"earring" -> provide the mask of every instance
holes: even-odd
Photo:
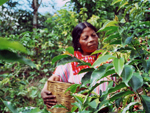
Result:
[[[78,47],[78,51],[80,51],[80,47]]]

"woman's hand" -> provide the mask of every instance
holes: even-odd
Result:
[[[60,76],[52,76],[47,80],[56,81],[60,81]]]
[[[56,98],[56,96],[52,95],[52,92],[48,91],[47,90],[47,83],[46,83],[42,91],[41,92],[41,96],[43,100],[45,105],[49,108],[50,108],[57,103]],[[51,76],[49,79],[49,80],[54,81],[60,81],[60,77],[58,76]]]
[[[56,98],[53,94],[52,96],[52,93],[49,91],[45,90],[41,92],[41,96],[43,99],[45,105],[49,108],[50,108],[57,103]]]

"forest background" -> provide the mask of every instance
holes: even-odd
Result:
[[[135,51],[131,55],[128,51],[120,52],[123,54],[118,53],[118,48],[121,50],[118,45],[121,44],[124,48],[126,44],[130,44],[131,39],[133,38],[139,42],[137,46],[144,48],[144,57],[149,58],[149,36],[150,32],[149,30],[150,22],[149,24],[150,16],[150,0],[130,0],[126,1],[122,0],[70,0],[67,4],[67,8],[65,8],[58,10],[53,14],[49,13],[43,14],[38,13],[38,9],[42,4],[42,0],[27,0],[29,4],[29,7],[33,9],[33,11],[27,10],[22,9],[18,7],[19,3],[15,1],[11,0],[3,0],[3,1],[7,3],[3,4],[2,0],[0,3],[1,7],[0,14],[1,15],[0,20],[0,71],[0,112],[5,113],[11,111],[15,113],[18,112],[47,112],[40,94],[41,89],[46,81],[52,74],[55,68],[55,64],[52,64],[52,59],[56,56],[60,55],[64,52],[66,48],[72,45],[72,40],[71,33],[74,27],[80,22],[88,21],[99,29],[100,35],[100,44],[99,48],[108,51],[115,53],[120,57],[124,57],[125,61],[128,62],[131,58],[140,58]],[[149,62],[146,62],[146,71],[149,75]],[[118,27],[114,27],[117,23],[119,27],[123,27],[119,31]],[[56,8],[54,4],[51,4],[48,7]],[[122,38],[119,40],[121,34],[128,39]],[[134,86],[135,89],[139,88],[141,85]],[[138,64],[142,63],[138,60],[138,61],[133,60]],[[136,48],[143,52],[142,49]],[[147,76],[148,83],[150,80]],[[119,33],[115,33],[118,29]],[[136,53],[138,57],[134,57]],[[141,71],[144,67],[140,67]],[[125,42],[120,44],[120,41]],[[150,101],[145,103],[149,104]],[[107,28],[111,26],[111,29]],[[150,108],[146,109],[150,110]]]

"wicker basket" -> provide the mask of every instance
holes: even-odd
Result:
[[[70,104],[75,102],[74,97],[73,98],[70,94],[70,91],[68,91],[65,93],[64,93],[68,87],[69,87],[73,84],[69,83],[55,81],[52,81],[48,80],[48,85],[47,90],[52,92],[52,94],[56,96],[57,104],[61,104],[68,108],[70,111],[73,105]],[[47,109],[53,113],[66,113],[69,111],[64,108],[54,108],[52,109]]]

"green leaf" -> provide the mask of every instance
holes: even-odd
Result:
[[[106,72],[101,78],[103,78],[107,76],[115,73],[115,70],[113,69],[111,69],[107,71]]]
[[[21,60],[18,61],[21,63],[23,63],[35,68],[36,68],[36,65],[29,59],[27,59],[23,57]]]
[[[0,50],[0,60],[4,60],[8,62],[18,62],[29,65],[30,66],[36,67],[34,63],[30,60],[18,55],[18,54],[12,52],[8,50]]]
[[[133,67],[130,65],[125,65],[121,75],[124,83],[127,85],[125,86],[129,86],[128,83],[131,78],[132,78],[133,72]]]
[[[0,0],[0,6],[7,2],[9,0]]]
[[[150,77],[148,76],[144,76],[143,79],[144,81],[149,82],[150,82]]]
[[[80,112],[78,113],[91,113],[91,111],[84,110]]]
[[[124,17],[126,15],[130,8],[132,8],[132,5],[128,5],[130,6],[127,6],[124,12]]]
[[[89,92],[87,93],[89,94],[98,86],[101,84],[105,83],[103,82],[109,82],[107,81],[100,81],[100,83],[96,83],[95,85],[91,87]]]
[[[111,63],[107,63],[102,65],[106,65],[107,67],[106,72],[108,70],[112,70],[113,66],[113,64]],[[99,67],[98,66],[98,68],[99,68]]]
[[[93,113],[98,113],[98,111],[99,111],[105,107],[105,106],[109,104],[109,101],[108,100],[104,100],[99,104],[98,109],[96,112]]]
[[[145,12],[150,12],[150,10],[145,10]]]
[[[137,11],[136,7],[133,7],[130,11],[130,16],[136,9]]]
[[[111,55],[105,55],[103,56],[102,56],[97,59],[92,66],[92,67],[96,67],[101,65],[100,64],[105,62],[110,59],[114,59],[115,57]]]
[[[116,87],[112,87],[108,90],[108,94],[112,93],[124,87],[125,87],[127,86],[123,83],[119,83],[121,84],[114,86]]]
[[[130,44],[132,40],[133,37],[129,37],[125,40],[125,44]]]
[[[131,49],[130,57],[131,59],[135,57],[137,55],[137,51],[133,49],[132,51]]]
[[[120,21],[120,23],[124,23],[122,24],[126,23],[126,21],[123,17]]]
[[[146,95],[141,95],[142,99],[142,103],[145,111],[145,113],[150,113],[150,97]]]
[[[117,59],[119,58],[115,58],[113,61],[113,63],[116,73],[120,76],[123,70],[124,64],[124,59],[123,58]]]
[[[124,91],[120,92],[116,94],[112,97],[111,97],[109,101],[111,102],[119,98],[130,94],[134,94],[134,92],[130,91]]]
[[[119,9],[118,7],[118,11],[123,7],[129,3],[126,1],[125,1],[121,3]]]
[[[92,72],[88,72],[82,77],[81,84],[82,82],[82,86],[87,86],[88,83],[90,83],[90,80]]]
[[[75,57],[68,56],[68,57],[63,58],[57,62],[57,66],[62,65],[64,65],[68,63],[75,62],[80,62],[80,60]]]
[[[133,75],[130,81],[129,80],[129,85],[132,87],[135,92],[136,92],[136,90],[143,86],[143,80],[142,76],[138,73],[133,73]]]
[[[103,29],[101,29],[97,32],[107,31],[115,29],[118,29],[120,27],[116,26],[109,26]]]
[[[78,102],[74,102],[76,103],[70,103],[73,105],[79,108],[79,110],[83,109],[81,107],[82,105]]]
[[[150,21],[145,21],[141,23],[141,24],[150,26]]]
[[[138,104],[138,102],[132,102],[128,104],[127,105],[123,110],[122,113],[126,113],[130,108],[132,106],[136,104]]]
[[[117,44],[121,44],[121,40],[119,39],[117,40],[116,40],[110,43],[110,45]]]
[[[70,55],[59,55],[55,57],[52,59],[52,64],[53,64],[59,60],[66,57],[70,57]]]
[[[10,78],[4,78],[4,79],[0,81],[0,84],[4,85],[10,82]]]
[[[5,92],[1,89],[0,90],[0,97],[2,97],[3,96]],[[1,84],[1,80],[0,83]],[[1,86],[2,85],[0,85],[0,86]]]
[[[146,33],[144,33],[140,36],[143,37],[150,35],[150,32]]]
[[[146,63],[145,72],[148,73],[150,69],[150,59],[149,59],[145,61],[147,62]]]
[[[86,66],[84,65],[88,66],[92,66],[91,65],[90,63],[79,60],[77,61],[80,62],[77,66],[77,67],[80,66]]]
[[[111,35],[104,40],[104,42],[114,39],[114,38],[119,39],[120,37],[119,33],[114,33],[116,34]]]
[[[71,46],[67,48],[66,47],[66,51],[70,52],[69,53],[74,55],[74,48]]]
[[[17,109],[11,102],[7,101],[3,101],[3,102],[8,109],[13,113],[19,113],[17,110]]]
[[[99,103],[99,99],[95,99],[88,104],[88,105],[93,108],[96,109]]]
[[[107,95],[108,91],[113,87],[113,81],[111,81],[108,85],[106,91],[103,92],[103,95]]]
[[[82,69],[78,74],[79,74],[87,72],[92,72],[96,69],[92,68],[84,68],[86,69]]]
[[[115,104],[118,109],[122,103],[120,102],[122,102],[122,98],[117,98],[119,99],[115,100]]]
[[[103,65],[99,67],[98,70],[93,71],[92,76],[91,74],[90,84],[91,82],[90,86],[92,86],[100,79],[101,79],[102,76],[106,73],[107,65]]]
[[[36,96],[37,97],[38,90],[36,89],[38,88],[33,87],[31,90],[30,94],[29,95],[33,100]]]
[[[79,104],[80,102],[80,105],[82,105],[84,100],[82,97],[75,95],[77,94],[72,94],[72,95],[76,100]]]
[[[0,60],[4,60],[10,62],[14,62],[18,61],[22,59],[22,57],[17,54],[7,50],[0,50]]]
[[[121,0],[113,0],[113,1],[111,5],[113,5],[117,3],[123,1]]]
[[[110,27],[113,29],[111,29],[105,33],[105,37],[111,34],[112,33],[116,32],[118,29],[118,27]]]
[[[109,21],[105,22],[103,26],[98,32],[103,30],[104,29],[109,26],[117,26],[115,25],[119,23],[117,21],[113,21],[107,20]]]
[[[10,41],[5,38],[1,38],[0,36],[0,50],[12,50],[10,49],[16,50],[20,52],[27,53],[27,51],[25,47],[21,44],[18,42],[14,41]]]
[[[99,53],[103,53],[105,51],[103,50],[98,50],[94,51],[91,55],[98,54]]]
[[[72,85],[68,88],[67,89],[65,92],[65,93],[70,90],[72,93],[75,93],[78,86],[79,88],[80,84],[74,84]]]
[[[75,112],[77,108],[78,107],[74,106],[71,108],[71,113]]]
[[[122,51],[127,50],[134,50],[134,48],[128,47],[122,47],[120,48],[116,51],[121,51],[124,50]]]

